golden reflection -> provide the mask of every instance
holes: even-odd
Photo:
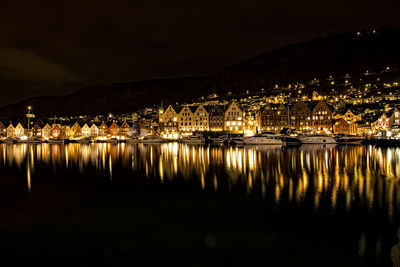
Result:
[[[376,207],[386,210],[389,221],[400,210],[400,148],[378,148],[371,146],[357,146],[351,147],[308,145],[295,148],[285,148],[269,146],[241,147],[200,146],[183,144],[175,142],[156,145],[132,144],[116,144],[102,143],[85,145],[79,144],[0,144],[0,156],[1,168],[25,172],[29,191],[31,188],[31,180],[37,171],[37,165],[56,170],[66,170],[70,172],[85,172],[95,168],[97,175],[107,175],[111,179],[125,169],[136,177],[144,176],[150,179],[158,176],[161,181],[190,183],[194,182],[204,190],[219,191],[242,190],[250,194],[259,194],[280,204],[285,199],[300,205],[307,199],[311,199],[315,209],[321,209],[324,204],[333,209],[344,208],[350,211],[356,202],[370,212]]]

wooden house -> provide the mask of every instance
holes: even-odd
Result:
[[[70,137],[74,138],[81,137],[82,135],[82,129],[78,122],[75,122],[71,128],[70,129]]]
[[[312,113],[311,111],[306,105],[303,101],[300,100],[296,102],[296,103],[290,111],[290,119],[291,127],[295,129],[297,131],[311,131],[312,123],[311,119]]]
[[[234,133],[243,133],[243,112],[236,101],[232,101],[225,111],[224,118],[225,125],[224,126],[224,130],[227,131]]]
[[[322,100],[318,102],[318,103],[314,108],[312,114],[312,130],[318,133],[332,133],[332,112],[323,100]]]
[[[42,129],[43,127],[41,123],[40,122],[36,122],[33,126],[32,128],[33,136],[36,137],[42,137]]]
[[[357,133],[357,124],[353,122],[348,122],[344,119],[342,118],[338,120],[333,124],[333,133],[336,134],[352,135],[356,135]]]
[[[287,107],[281,103],[278,107],[275,112],[275,129],[276,131],[280,131],[285,128],[289,128],[290,127],[289,118],[289,112]]]
[[[99,130],[96,124],[94,122],[90,128],[89,135],[91,137],[97,137],[99,134]]]
[[[0,123],[0,137],[6,137],[7,135],[7,129],[5,125],[1,122]]]
[[[108,135],[109,133],[109,129],[107,125],[103,122],[102,122],[100,126],[98,127],[98,131],[99,135],[98,133],[99,136],[103,136],[103,137]]]
[[[120,128],[116,122],[114,120],[113,122],[110,126],[109,128],[109,132],[111,136],[119,136]]]
[[[162,135],[165,135],[178,133],[180,128],[178,124],[179,124],[178,114],[176,110],[170,105],[169,105],[167,109],[165,111],[161,110],[159,112],[159,129]]]
[[[50,138],[51,136],[52,127],[47,123],[42,129],[42,134],[43,138]]]
[[[20,138],[21,136],[22,138],[25,134],[25,130],[21,123],[18,123],[16,127],[15,128],[15,136]]]
[[[389,114],[389,129],[394,130],[396,132],[400,131],[400,112],[398,108],[395,108],[391,114]]]
[[[61,128],[61,133],[60,137],[63,139],[67,139],[70,138],[71,134],[70,133],[70,126],[68,125],[62,125]]]
[[[272,107],[268,102],[263,109],[260,115],[260,129],[262,132],[265,131],[271,131],[275,129],[275,112]]]
[[[59,124],[54,124],[53,126],[52,124],[51,137],[56,138],[60,138],[61,134],[61,125]]]
[[[189,134],[195,131],[194,120],[194,114],[193,114],[195,110],[192,110],[190,106],[188,105],[186,105],[179,110],[179,108],[177,108],[178,117],[179,125],[179,132],[186,134]]]
[[[84,137],[86,137],[90,136],[90,127],[88,126],[89,125],[85,123],[81,130],[83,138]]]
[[[128,137],[129,136],[129,132],[130,126],[125,120],[120,127],[120,136]]]
[[[209,131],[209,114],[208,112],[203,105],[198,105],[193,114],[194,121],[194,125],[195,131]]]
[[[224,127],[224,112],[220,105],[215,105],[209,108],[209,130],[212,131],[223,131]]]
[[[6,135],[8,137],[15,137],[15,128],[11,122],[7,128]]]

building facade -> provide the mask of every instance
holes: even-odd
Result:
[[[296,103],[290,111],[290,122],[291,128],[292,128],[297,131],[311,131],[312,123],[311,119],[312,113],[311,111],[303,101],[300,100],[296,102]]]
[[[233,101],[227,108],[224,115],[224,130],[233,133],[243,133],[243,112],[236,101]]]
[[[223,131],[224,129],[224,113],[222,108],[218,105],[212,105],[209,111],[209,130],[212,131]]]

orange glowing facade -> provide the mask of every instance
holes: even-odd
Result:
[[[51,136],[54,138],[60,138],[61,134],[61,126],[58,124],[54,124],[56,125],[53,125],[51,132]]]
[[[111,136],[118,136],[120,132],[120,128],[114,120],[113,122],[110,126],[109,128],[109,132]]]
[[[71,128],[70,129],[70,136],[74,138],[81,137],[82,133],[82,129],[78,122],[75,122]]]
[[[7,130],[5,126],[1,121],[0,124],[0,137],[6,137],[7,133]]]
[[[120,127],[120,136],[123,136],[128,137],[129,135],[130,126],[129,125],[125,120]]]
[[[109,133],[109,129],[107,125],[103,122],[102,122],[100,126],[97,128],[99,128],[98,131],[99,136],[103,136],[103,137],[108,135]]]

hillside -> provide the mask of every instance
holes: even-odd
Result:
[[[190,101],[198,97],[214,93],[224,97],[229,91],[234,95],[240,95],[248,90],[251,93],[258,93],[262,87],[265,93],[271,93],[276,84],[283,87],[297,83],[305,83],[304,91],[316,89],[320,92],[331,90],[333,86],[327,78],[331,76],[337,81],[334,86],[335,91],[340,91],[349,85],[356,87],[363,86],[367,79],[374,81],[377,89],[384,82],[400,81],[399,65],[400,61],[400,29],[383,29],[375,31],[352,32],[332,34],[305,42],[291,45],[263,53],[226,68],[220,72],[205,78],[186,78],[117,83],[107,86],[103,85],[87,87],[67,96],[58,96],[38,97],[15,104],[0,108],[0,116],[19,116],[25,112],[27,105],[33,105],[37,115],[44,116],[52,114],[62,115],[103,113],[112,112],[129,112],[144,107],[158,104],[162,101],[166,104]],[[350,74],[347,85],[340,81],[346,74]],[[373,74],[366,79],[364,75],[367,70]],[[319,81],[311,86],[309,82],[315,78]],[[381,72],[390,65],[390,72]]]
[[[198,89],[203,90],[211,88],[220,93],[231,91],[235,93],[240,93],[246,90],[253,92],[259,92],[260,88],[271,89],[275,84],[284,85],[299,82],[306,82],[316,78],[323,80],[330,76],[339,77],[349,73],[358,76],[368,70],[372,72],[378,72],[388,66],[395,71],[399,70],[400,56],[400,29],[383,29],[378,31],[353,32],[336,34],[331,34],[302,43],[294,44],[267,52],[226,68],[221,72],[211,76],[199,83]],[[324,90],[323,82],[320,89]],[[395,78],[399,77],[398,72]]]
[[[112,112],[116,113],[136,110],[150,105],[159,104],[162,100],[165,103],[174,103],[178,101],[190,101],[192,97],[199,97],[196,93],[191,91],[190,86],[202,79],[195,77],[187,77],[184,78],[142,81],[127,83],[116,83],[108,86],[102,85],[92,86],[81,89],[74,93],[63,96],[51,96],[32,98],[13,105],[10,105],[0,108],[0,115],[4,117],[11,117],[20,116],[26,113],[26,107],[29,105],[33,106],[35,114],[40,116],[57,115],[66,115],[95,114]]]

